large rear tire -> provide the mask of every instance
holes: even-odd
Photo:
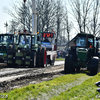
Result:
[[[30,67],[36,67],[36,52],[35,51],[31,51],[30,55],[31,59],[30,63]]]
[[[39,47],[36,53],[36,67],[40,67],[41,65],[41,54],[40,49]]]
[[[67,73],[72,73],[74,70],[73,66],[72,62],[73,64],[71,55],[68,56],[66,56],[65,59],[64,72]]]
[[[98,70],[98,68],[99,58],[97,57],[93,57],[91,61],[90,72],[92,75],[93,75],[97,74]]]
[[[46,49],[44,48],[42,48],[41,61],[41,67],[47,67],[47,56]]]

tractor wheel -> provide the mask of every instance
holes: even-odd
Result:
[[[30,67],[36,67],[36,52],[34,51],[33,50],[30,54],[31,59],[30,62]]]
[[[75,70],[72,63],[73,63],[72,60],[72,56],[70,55],[68,56],[66,56],[65,59],[64,72],[67,73],[71,73],[75,71]]]
[[[46,49],[44,48],[42,48],[41,61],[41,67],[47,67],[47,56]]]
[[[40,49],[39,47],[36,53],[36,67],[40,67],[41,65],[41,54]]]
[[[97,57],[93,57],[91,61],[90,72],[93,76],[94,75],[97,74],[98,70],[98,66],[99,58]]]

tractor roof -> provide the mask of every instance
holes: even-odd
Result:
[[[31,33],[27,33],[26,31],[26,33],[22,32],[17,34],[22,35],[33,35]]]
[[[7,33],[3,34],[4,33],[0,34],[1,35],[3,36],[8,35],[15,35],[11,33]]]
[[[92,34],[82,33],[78,33],[76,37],[79,36],[84,36],[87,37],[85,36],[94,37],[94,35]]]

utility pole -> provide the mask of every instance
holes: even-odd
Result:
[[[22,0],[24,1],[24,12],[23,16],[24,20],[24,32],[25,30],[25,6],[26,0]]]
[[[36,8],[36,4],[35,0],[32,0],[32,14],[33,12],[32,21],[32,34],[37,35],[37,17]]]

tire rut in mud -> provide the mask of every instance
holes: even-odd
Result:
[[[6,80],[2,82],[0,82],[0,92],[6,92],[12,90],[12,89],[21,87],[31,84],[41,83],[39,82],[50,80],[54,78],[55,77],[57,77],[63,75],[63,71],[62,73],[63,69],[63,64],[62,66],[52,67],[50,68],[38,69],[35,71],[36,70],[26,71],[22,73],[23,72],[20,73],[19,72],[15,74],[10,75],[6,76],[7,77],[11,76],[12,78],[12,75],[14,75],[14,77],[17,77],[18,75],[19,74],[27,73],[26,72],[28,73],[25,75],[21,75],[23,76],[19,75],[20,76],[22,77],[19,77],[11,80],[7,80],[6,82]]]

